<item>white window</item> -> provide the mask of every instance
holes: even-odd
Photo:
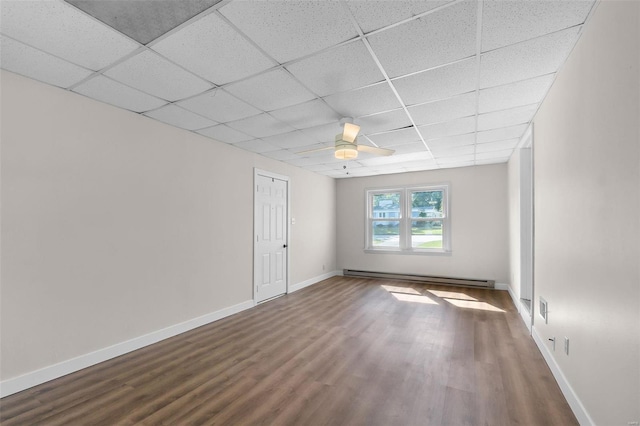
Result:
[[[374,189],[366,191],[367,207],[367,236],[366,247],[368,251],[377,252],[416,253],[426,254],[433,253],[447,253],[451,251],[450,240],[449,189],[448,185],[439,185],[435,186],[405,187],[389,189]]]

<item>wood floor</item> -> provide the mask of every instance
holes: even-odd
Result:
[[[566,425],[578,424],[506,292],[357,278],[336,277],[192,331],[0,400],[0,422],[4,425],[114,425],[147,424],[187,425],[196,424],[251,425]]]

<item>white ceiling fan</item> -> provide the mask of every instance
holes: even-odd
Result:
[[[343,159],[347,160],[357,158],[359,151],[366,152],[376,155],[387,156],[391,155],[396,151],[367,145],[359,145],[357,142],[357,136],[361,127],[353,123],[351,119],[342,119],[341,122],[342,132],[335,136],[335,146],[305,151],[298,153],[301,154],[326,150],[334,150],[334,154],[337,159]]]

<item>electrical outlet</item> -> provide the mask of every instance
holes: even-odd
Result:
[[[569,339],[568,337],[564,337],[564,351],[567,356],[569,353]]]

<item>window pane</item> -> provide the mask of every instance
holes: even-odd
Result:
[[[388,247],[399,248],[400,239],[399,230],[400,221],[372,221],[372,245],[375,247]]]
[[[372,196],[372,219],[381,218],[400,218],[400,192],[391,192],[389,193],[377,193]]]
[[[442,224],[442,220],[425,220],[421,221],[412,221],[411,244],[412,248],[427,249],[435,248],[439,249],[443,248]]]
[[[442,202],[443,194],[443,190],[435,190],[431,191],[416,191],[411,193],[412,210],[411,215],[412,218],[438,218],[443,217],[443,207]]]

